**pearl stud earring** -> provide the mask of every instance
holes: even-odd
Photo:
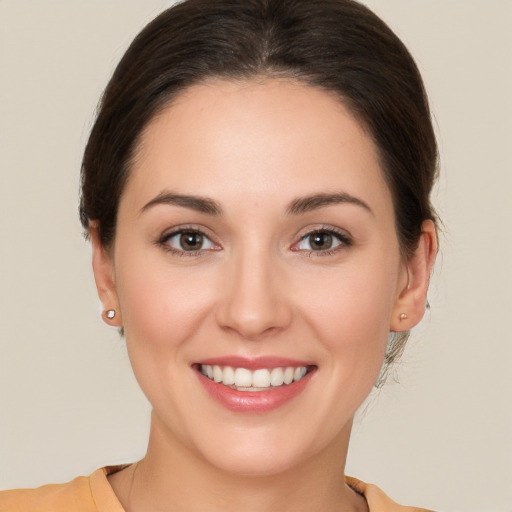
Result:
[[[404,313],[400,314],[399,318],[400,320],[404,320],[408,318],[408,315]]]
[[[116,313],[115,309],[110,309],[106,311],[106,316],[108,319],[112,319],[114,318]]]

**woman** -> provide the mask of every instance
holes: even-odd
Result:
[[[380,511],[413,509],[396,505],[377,488],[348,477],[342,482],[353,416],[374,385],[383,382],[388,366],[401,354],[408,331],[423,317],[430,274],[437,250],[435,216],[428,197],[436,174],[437,150],[422,80],[409,53],[387,26],[363,6],[350,0],[307,1],[303,0],[188,0],[164,12],[139,34],[119,64],[107,88],[83,158],[81,220],[93,246],[93,268],[105,322],[123,331],[135,375],[153,407],[150,439],[146,456],[134,465],[103,469],[67,484],[2,494],[0,510],[161,510],[313,510]]]

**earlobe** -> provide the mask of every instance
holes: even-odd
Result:
[[[92,245],[92,263],[96,286],[99,298],[102,304],[102,318],[108,325],[122,327],[121,317],[119,310],[119,303],[115,284],[113,260],[110,251],[105,248],[101,242],[97,221],[92,221],[89,225],[89,234]]]
[[[400,289],[393,309],[390,325],[390,331],[405,331],[410,329],[419,323],[423,317],[427,301],[427,294],[431,273],[437,252],[437,237],[435,223],[431,220],[425,220],[422,224],[422,232],[416,249],[406,262],[406,269],[407,277],[405,286]]]

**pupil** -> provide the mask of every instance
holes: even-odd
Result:
[[[197,250],[201,248],[202,244],[202,235],[195,233],[185,233],[181,235],[180,243],[184,250]]]
[[[315,233],[317,234],[311,235],[310,242],[312,248],[322,250],[329,249],[332,244],[332,235],[325,233]]]

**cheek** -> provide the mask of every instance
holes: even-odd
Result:
[[[304,307],[304,314],[323,327],[326,331],[337,332],[341,335],[352,333],[387,333],[389,329],[390,317],[394,304],[396,289],[396,272],[385,273],[381,271],[372,271],[371,267],[366,266],[363,271],[351,268],[343,269],[328,276],[311,275],[302,279],[301,296],[300,301]]]
[[[143,351],[157,361],[162,351],[179,348],[186,340],[192,338],[199,326],[198,319],[206,314],[212,299],[211,287],[207,286],[208,276],[203,269],[183,269],[171,271],[161,257],[152,261],[146,257],[146,261],[141,260],[134,253],[129,259],[125,258],[122,265],[116,269],[116,282],[123,321],[128,347],[133,350],[136,345],[138,352]]]
[[[190,356],[196,345],[197,333],[201,325],[201,320],[208,316],[212,300],[211,286],[206,285],[207,280],[201,270],[192,273],[186,270],[172,271],[164,264],[156,262],[143,264],[134,254],[130,259],[125,258],[116,273],[117,285],[127,349],[134,374],[141,388],[155,409],[172,413],[167,420],[178,432],[182,427],[177,420],[181,415],[181,411],[193,408],[190,404],[180,404],[181,397],[193,392],[186,389],[192,383],[186,378],[189,371]],[[181,396],[174,393],[177,389],[181,391]]]
[[[379,261],[374,264],[363,262],[360,266],[340,267],[338,271],[329,276],[323,275],[306,274],[296,294],[302,317],[316,333],[327,354],[337,356],[332,359],[330,364],[338,365],[344,375],[357,373],[367,376],[369,382],[378,375],[386,349],[390,326],[390,320],[395,300],[397,272],[393,261],[386,265]]]

